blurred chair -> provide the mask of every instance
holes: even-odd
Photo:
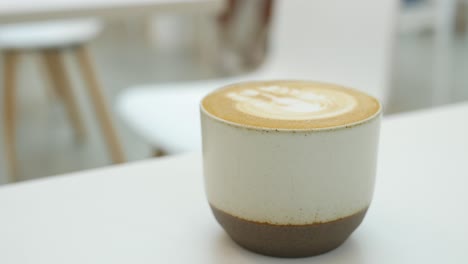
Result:
[[[434,68],[432,78],[432,89],[431,93],[433,105],[438,105],[450,102],[453,98],[451,92],[453,85],[453,56],[452,52],[455,35],[457,5],[463,3],[463,1],[449,0],[406,0],[400,13],[399,24],[399,32],[405,34],[419,32],[426,30],[432,30],[434,33]]]
[[[274,0],[259,0],[255,1],[245,0],[229,0],[228,5],[225,11],[218,19],[218,36],[220,41],[218,56],[218,71],[229,73],[245,73],[246,70],[255,68],[262,63],[265,57],[266,47],[268,40],[268,26],[271,19],[272,4]]]
[[[402,2],[401,9],[398,21],[400,34],[409,34],[422,32],[433,29],[436,21],[435,17],[436,13],[436,4],[434,0],[401,0]]]
[[[124,160],[122,151],[111,123],[107,107],[93,67],[91,58],[85,45],[102,31],[102,26],[99,21],[91,19],[74,20],[0,25],[0,50],[3,55],[4,63],[4,93],[3,100],[4,122],[4,134],[7,164],[12,178],[17,181],[19,171],[15,145],[16,137],[15,125],[16,121],[16,92],[17,66],[20,54],[29,51],[36,51],[40,53],[49,76],[52,82],[54,90],[64,102],[71,122],[74,127],[77,137],[84,137],[85,131],[80,112],[67,76],[63,57],[63,51],[68,48],[76,55],[93,104],[114,162],[120,162]]]
[[[395,21],[399,1],[395,0],[376,1],[372,0],[347,1],[333,0],[321,1],[299,0],[277,0],[273,8],[273,20],[269,48],[269,55],[263,65],[253,73],[242,76],[215,80],[172,83],[134,87],[122,93],[117,102],[118,112],[126,123],[157,149],[169,154],[201,149],[199,119],[199,103],[202,97],[214,89],[234,82],[264,79],[305,79],[331,82],[358,88],[379,98],[385,106],[388,92],[391,62],[394,39]]]

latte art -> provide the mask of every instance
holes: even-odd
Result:
[[[379,112],[381,108],[377,99],[359,91],[331,84],[301,81],[265,81],[234,84],[218,90],[206,96],[201,103],[202,110],[220,119],[241,125],[270,129],[313,129],[330,128],[358,123],[371,117]]]
[[[337,116],[350,111],[356,106],[356,100],[351,96],[342,92],[323,89],[316,89],[315,91],[303,90],[281,86],[272,85],[274,86],[262,86],[246,90],[229,92],[226,96],[236,102],[235,106],[238,110],[250,115],[254,115],[265,118],[291,120],[308,120],[326,118]]]

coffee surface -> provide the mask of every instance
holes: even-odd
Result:
[[[381,107],[377,99],[362,92],[337,85],[323,83],[303,81],[260,81],[229,85],[206,96],[202,102],[202,108],[211,115],[236,124],[269,129],[317,129],[351,125],[367,119],[378,113]]]

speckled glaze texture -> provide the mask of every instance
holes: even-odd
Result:
[[[376,170],[377,149],[380,123],[380,110],[374,115],[367,119],[347,125],[325,129],[295,130],[255,128],[229,122],[216,117],[204,110],[202,105],[201,110],[205,187],[208,200],[217,219],[234,241],[247,248],[266,255],[289,257],[301,257],[319,254],[335,248],[345,241],[362,220],[372,200]],[[290,243],[297,246],[286,247]]]

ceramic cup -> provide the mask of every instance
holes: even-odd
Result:
[[[381,111],[380,103],[375,114],[359,122],[347,123],[329,128],[311,129],[278,129],[257,127],[225,120],[207,111],[201,103],[201,116],[205,187],[208,201],[215,217],[230,237],[241,246],[255,252],[276,257],[301,257],[317,255],[331,250],[342,244],[361,223],[371,202],[376,171],[377,151]]]

